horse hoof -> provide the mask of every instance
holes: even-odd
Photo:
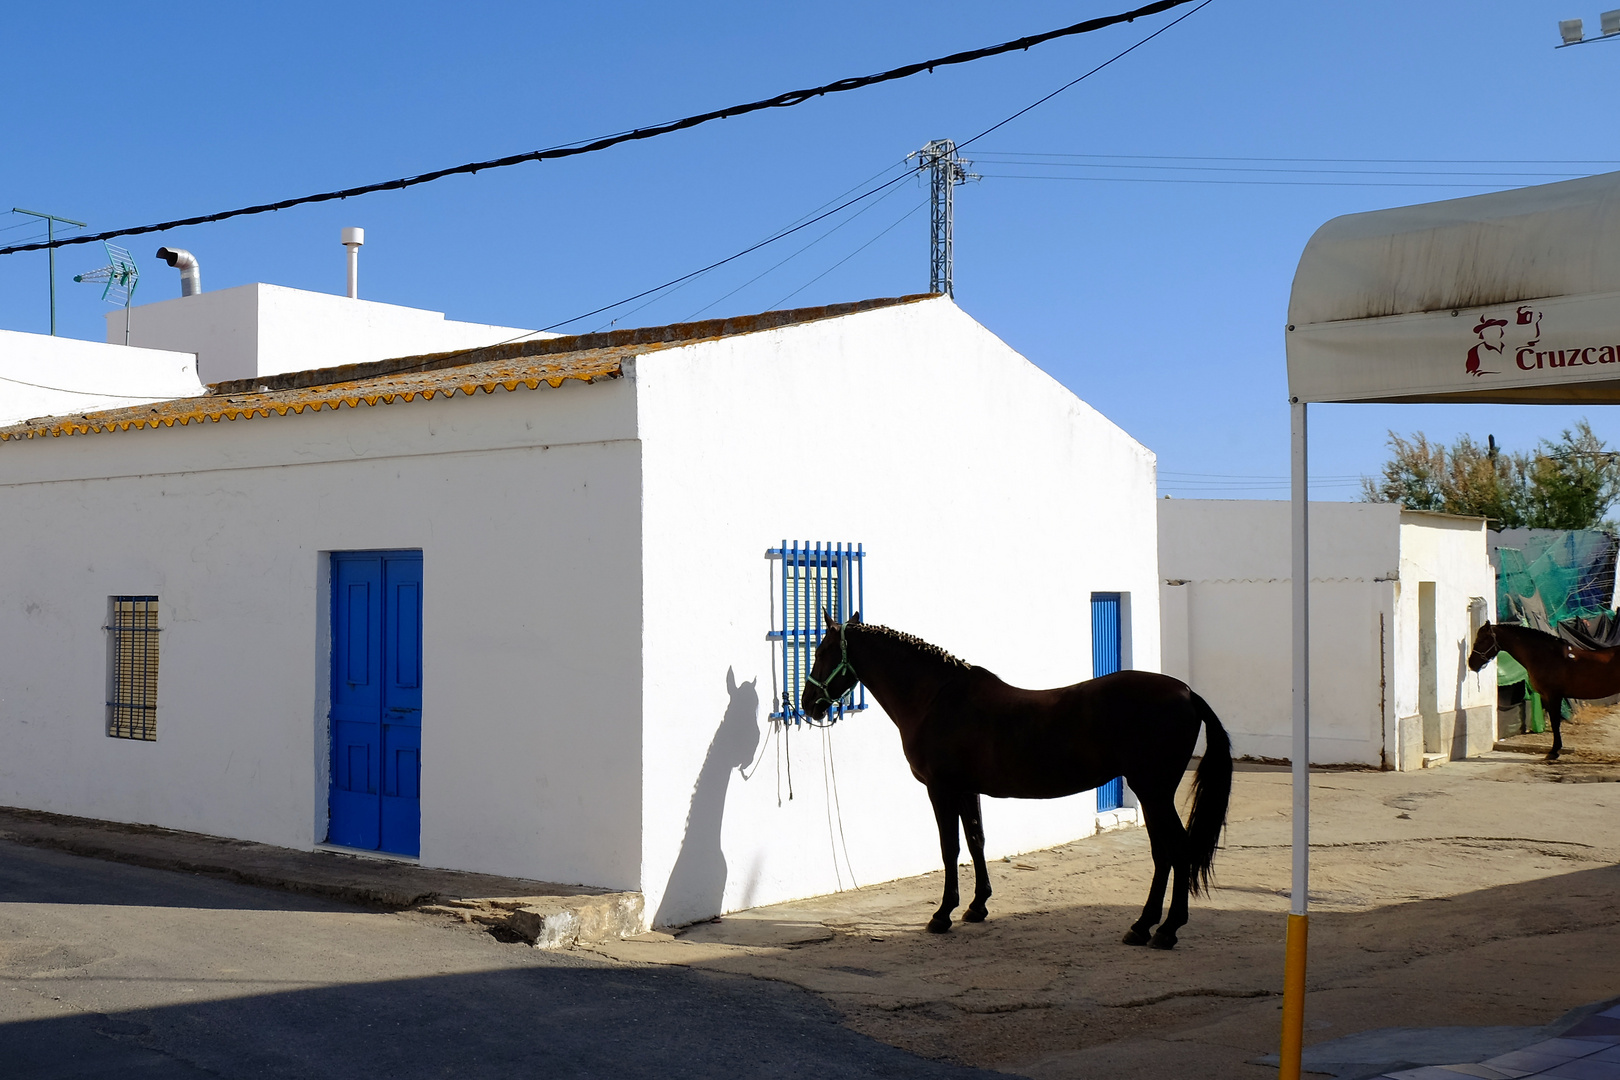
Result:
[[[1148,944],[1149,940],[1149,935],[1144,931],[1133,928],[1126,932],[1122,940],[1124,944],[1132,946],[1142,946]]]
[[[987,917],[987,909],[976,910],[971,907],[964,912],[963,921],[975,923],[983,922]]]
[[[948,915],[936,915],[931,919],[927,925],[927,929],[930,933],[939,934],[949,933],[952,928],[951,920]]]
[[[1177,942],[1175,935],[1159,932],[1154,935],[1148,944],[1151,948],[1163,950],[1169,950],[1174,948]]]
[[[1560,755],[1554,752],[1547,755],[1544,761],[1549,763],[1558,761]]]

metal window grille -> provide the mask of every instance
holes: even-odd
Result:
[[[780,559],[780,628],[769,635],[781,645],[781,692],[771,719],[799,724],[810,721],[801,704],[805,677],[813,669],[815,652],[826,632],[821,615],[824,609],[840,624],[864,609],[864,548],[858,544],[795,541],[791,546],[785,539],[780,548],[770,549],[769,555]],[[828,712],[827,722],[834,722],[848,712],[866,709],[865,686],[858,684]]]
[[[157,596],[115,596],[111,605],[111,661],[110,698],[108,702],[108,733],[110,737],[155,741],[159,651]]]

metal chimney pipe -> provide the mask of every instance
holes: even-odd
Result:
[[[358,298],[357,284],[358,280],[358,251],[364,242],[364,229],[357,227],[344,227],[341,232],[341,243],[347,248],[347,294],[349,298]]]
[[[156,253],[156,257],[164,260],[169,266],[177,268],[181,271],[181,297],[196,295],[201,292],[199,263],[195,256],[187,250],[162,247]]]

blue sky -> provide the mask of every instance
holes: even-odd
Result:
[[[1620,42],[1556,50],[1558,18],[1599,19],[1576,0],[1312,0],[1217,0],[1176,28],[968,149],[985,179],[957,190],[956,297],[965,310],[1158,453],[1166,492],[1282,497],[1288,450],[1282,334],[1292,270],[1313,229],[1336,215],[1620,168],[1606,113],[1620,75]],[[582,139],[1048,29],[1126,7],[1126,3],[821,3],[39,5],[7,40],[0,89],[11,106],[0,140],[0,209],[24,206],[111,228],[272,200]],[[340,226],[363,225],[362,296],[443,311],[453,318],[537,328],[576,316],[737,252],[890,168],[931,138],[968,139],[1158,28],[1177,12],[1080,38],[600,153],[128,240],[145,274],[138,301],[178,295],[177,275],[151,256],[161,243],[195,251],[209,290],[258,280],[337,293],[344,287]],[[926,189],[908,179],[885,195],[669,293],[566,328],[638,325],[920,291],[927,287]],[[1480,406],[1333,406],[1314,409],[1312,450],[1319,497],[1354,498],[1353,478],[1383,461],[1386,430],[1487,434],[1518,450],[1584,416],[1615,446],[1620,426],[1605,410]],[[45,255],[0,256],[0,328],[43,332],[47,326]],[[70,279],[105,262],[98,245],[58,253],[58,332],[97,340],[104,335],[99,291]]]

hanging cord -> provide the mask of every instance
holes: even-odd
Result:
[[[787,766],[788,792],[789,802],[794,799],[791,769],[791,746],[790,731],[787,723],[784,719],[783,728],[783,741]]]
[[[830,782],[828,778],[827,727],[821,727],[824,792],[824,803],[829,833],[829,845],[838,891],[843,892],[842,875],[838,863],[836,840],[834,833],[832,810],[833,801]]]
[[[761,744],[760,750],[753,764],[747,767],[738,766],[739,773],[745,782],[751,779],[758,770],[771,740],[775,736],[776,721],[768,719],[769,729]]]
[[[830,739],[830,734],[827,734],[827,758],[831,770],[833,801],[838,823],[839,838],[844,854],[845,864],[850,874],[852,887],[856,889],[860,888],[853,872],[853,866],[848,852],[843,825],[836,773],[836,766]]]

